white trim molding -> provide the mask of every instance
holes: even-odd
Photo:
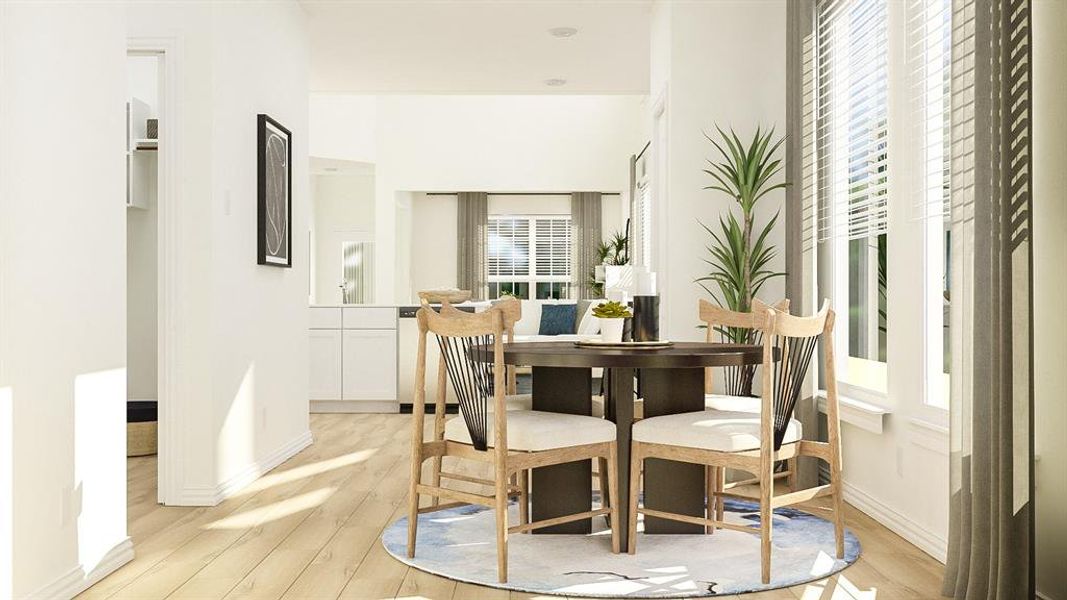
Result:
[[[945,456],[949,456],[949,428],[941,425],[917,418],[908,418],[908,426],[911,442],[916,445]]]
[[[886,505],[872,496],[847,481],[843,481],[844,500],[931,556],[940,562],[945,563],[947,555],[947,539],[933,532],[927,527],[913,521],[909,517]]]
[[[127,537],[106,553],[97,565],[88,574],[84,570],[84,565],[78,565],[50,583],[29,594],[26,598],[33,600],[53,600],[59,598],[73,598],[135,558],[132,540]]]
[[[183,489],[176,504],[183,506],[215,506],[223,501],[305,449],[312,444],[313,439],[309,429],[289,442],[283,445],[261,460],[252,463],[214,487],[187,487]]]
[[[891,411],[883,407],[838,394],[841,420],[865,430],[877,434],[882,434],[884,419]],[[818,390],[815,396],[818,404],[818,410],[823,413],[827,413],[826,402],[826,390]]]

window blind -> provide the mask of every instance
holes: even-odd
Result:
[[[523,217],[504,217],[502,218],[489,218],[488,225],[489,251],[488,256],[488,276],[493,277],[528,276],[530,271],[530,219]]]
[[[887,158],[888,147],[887,108],[888,45],[886,0],[827,0],[817,5],[815,31],[815,141],[818,165],[817,170],[818,228],[820,240],[842,237],[851,239],[869,237],[886,232],[889,174]]]
[[[556,276],[565,277],[570,275],[571,269],[571,220],[567,218],[536,218],[534,227],[535,263],[536,276]]]
[[[952,9],[950,0],[908,0],[905,10],[906,28],[905,32],[908,88],[907,92],[908,114],[912,116],[906,144],[915,151],[911,156],[913,177],[909,177],[908,197],[913,199],[913,214],[920,218],[934,217],[942,218],[949,213],[950,148]]]
[[[636,176],[634,211],[635,217],[632,221],[634,230],[632,234],[633,242],[631,246],[635,252],[633,264],[651,268],[651,227],[652,217],[650,180],[647,170],[647,158],[644,156],[636,162]]]

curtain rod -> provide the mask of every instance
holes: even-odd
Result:
[[[487,192],[487,195],[496,196],[568,196],[573,192],[531,192],[527,193],[521,192]],[[426,192],[426,196],[451,196],[456,195],[460,192]],[[616,192],[599,192],[603,196],[618,196],[622,193]]]

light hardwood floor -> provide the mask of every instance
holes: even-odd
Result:
[[[378,599],[382,598],[477,599],[526,599],[542,597],[458,583],[412,569],[388,556],[377,539],[386,525],[404,514],[408,473],[409,415],[311,415],[313,445],[233,497],[211,508],[164,507],[156,504],[156,462],[154,457],[128,460],[129,529],[137,558],[78,597],[87,599],[110,598],[160,599],[165,598],[309,598]],[[863,553],[857,564],[828,579],[787,589],[735,597],[747,600],[790,600],[938,598],[942,565],[850,506],[846,523],[862,541]]]

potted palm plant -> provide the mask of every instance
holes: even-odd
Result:
[[[621,232],[615,231],[610,239],[599,243],[596,250],[597,260],[597,266],[619,266],[629,264],[629,237]],[[588,286],[593,298],[603,297],[605,284],[597,279],[596,265],[588,274]]]
[[[704,259],[711,268],[710,273],[696,280],[720,305],[734,311],[747,312],[758,291],[770,279],[785,275],[770,269],[770,263],[777,255],[777,250],[767,239],[777,220],[778,212],[762,227],[757,226],[754,211],[757,203],[771,191],[787,187],[789,182],[773,182],[782,169],[782,161],[775,156],[785,138],[774,139],[774,130],[763,133],[758,127],[751,141],[746,146],[732,129],[729,135],[716,126],[720,137],[719,141],[705,133],[705,137],[718,149],[721,161],[709,160],[710,168],[703,171],[715,180],[713,184],[703,188],[722,192],[733,198],[740,210],[740,220],[732,209],[720,216],[718,231],[701,222],[702,226],[711,237],[707,250],[711,256]]]
[[[626,306],[616,301],[609,301],[595,306],[592,311],[592,315],[600,319],[601,337],[601,341],[607,343],[620,343],[622,339],[625,322],[626,318],[631,318],[632,314]]]

